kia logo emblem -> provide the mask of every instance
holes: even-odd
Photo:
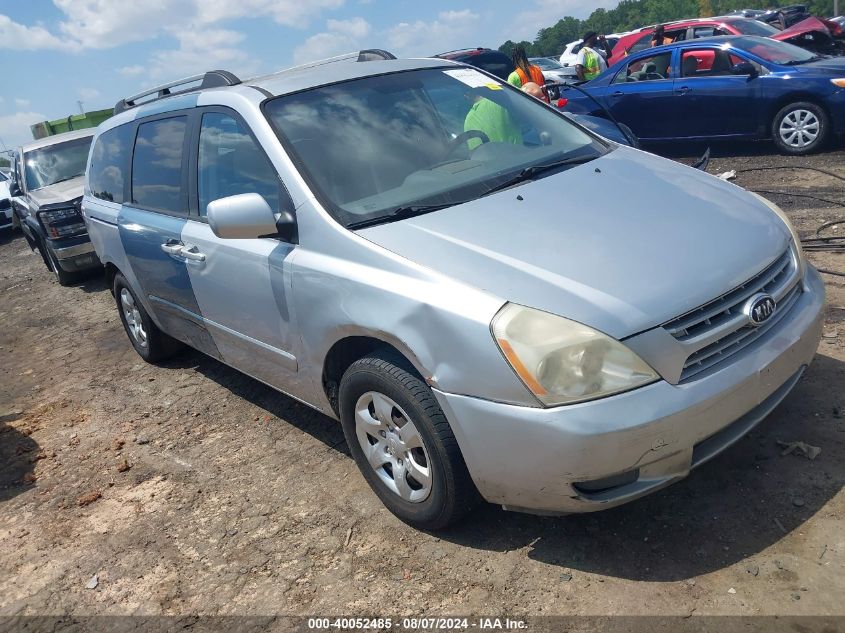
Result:
[[[776,302],[769,294],[761,293],[750,298],[746,303],[744,307],[743,312],[747,317],[751,325],[755,326],[759,326],[765,323],[774,314],[776,307]]]

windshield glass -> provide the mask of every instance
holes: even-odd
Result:
[[[327,210],[344,226],[390,216],[401,208],[426,205],[450,206],[478,198],[518,174],[524,168],[569,158],[589,160],[607,151],[606,146],[539,101],[471,68],[445,67],[370,77],[318,88],[276,98],[265,105],[266,114]]]
[[[790,44],[774,40],[754,37],[743,37],[732,41],[731,45],[747,51],[766,61],[778,64],[792,64],[808,62],[816,59],[816,55],[806,50]]]
[[[732,27],[738,34],[766,37],[770,36],[779,32],[779,30],[768,24],[752,19],[747,19],[743,20],[728,21],[728,25]]]
[[[63,181],[69,180],[84,174],[89,150],[93,136],[88,136],[28,151],[24,156],[25,174],[27,190],[36,190]]]
[[[9,179],[8,178],[4,172],[0,171],[0,182],[4,182]]]
[[[541,68],[541,70],[558,70],[564,67],[560,63],[547,58],[535,58],[528,61],[535,64]]]

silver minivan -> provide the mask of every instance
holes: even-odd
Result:
[[[119,101],[115,115],[99,127],[89,158],[83,212],[130,341],[142,358],[154,363],[187,344],[340,421],[352,454],[367,482],[391,512],[412,525],[435,530],[456,521],[480,499],[520,511],[555,514],[597,511],[632,500],[679,480],[746,434],[791,391],[814,356],[820,335],[824,289],[818,273],[804,261],[796,233],[778,207],[736,186],[685,166],[599,138],[556,111],[482,71],[440,59],[398,60],[376,50],[244,81],[217,70]]]

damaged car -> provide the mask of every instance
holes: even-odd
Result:
[[[12,204],[16,219],[31,249],[39,252],[47,268],[52,271],[61,285],[67,285],[75,281],[82,272],[97,269],[100,265],[89,238],[80,209],[86,163],[94,132],[92,128],[46,137],[18,147],[13,155],[11,188]]]
[[[441,529],[466,515],[480,499],[514,510],[545,514],[598,511],[628,502],[678,481],[747,434],[789,394],[813,359],[821,333],[824,287],[817,271],[804,260],[797,233],[776,205],[706,173],[604,139],[491,74],[442,59],[403,59],[363,52],[244,81],[226,71],[213,71],[123,99],[97,131],[88,166],[83,209],[129,342],[147,362],[161,361],[187,344],[340,421],[352,456],[369,486],[391,513],[419,529]]]

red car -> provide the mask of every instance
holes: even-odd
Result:
[[[814,17],[810,17],[782,31],[768,24],[752,19],[737,17],[723,17],[686,20],[664,24],[665,38],[673,42],[706,37],[728,35],[751,35],[767,37],[777,40],[787,42],[818,53],[833,54],[837,52],[838,44],[833,38],[840,33],[832,33],[827,23]],[[609,67],[628,55],[650,47],[656,25],[638,30],[621,38],[616,45],[608,62]]]

